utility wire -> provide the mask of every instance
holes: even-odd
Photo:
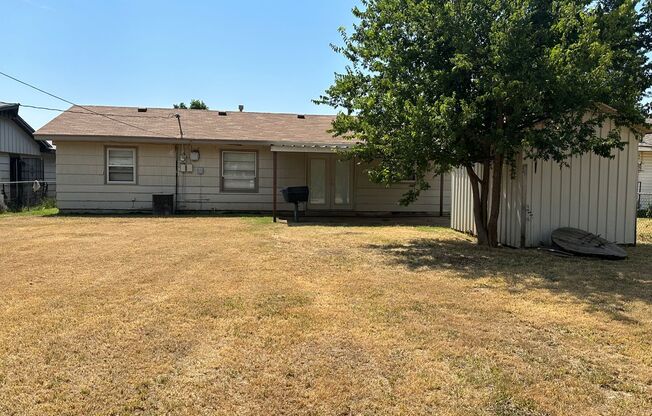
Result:
[[[23,107],[42,110],[71,113],[81,114],[88,115],[96,115],[96,114],[83,111],[79,111],[68,109],[63,109],[48,107],[38,106],[20,103],[12,103],[1,101],[0,100],[0,104],[17,104]],[[173,112],[168,115],[166,116],[137,115],[120,114],[110,113],[96,113],[105,116],[117,117],[134,118],[166,119],[172,118],[176,116]]]
[[[176,139],[178,137],[170,136],[161,133],[142,128],[111,117],[107,115],[97,112],[89,108],[76,104],[73,102],[51,93],[33,85],[0,71],[0,75],[2,75],[8,78],[38,91],[42,93],[67,103],[74,106],[81,108],[89,112],[99,116],[104,117],[115,122],[146,132],[158,135],[162,137],[172,138]]]

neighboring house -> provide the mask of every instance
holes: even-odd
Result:
[[[290,186],[310,186],[310,199],[304,209],[311,213],[384,214],[407,212],[429,215],[442,215],[450,212],[450,178],[437,177],[430,180],[430,189],[422,193],[416,202],[406,207],[399,204],[399,199],[410,187],[409,181],[388,187],[370,182],[365,165],[353,160],[340,160],[336,151],[349,147],[351,142],[333,137],[329,131],[333,116],[170,109],[91,106],[71,108],[37,131],[35,136],[42,140],[51,140],[57,145],[57,205],[62,212],[108,212],[147,211],[152,209],[152,194],[173,194],[178,211],[245,211],[270,212],[276,209],[289,212],[292,206],[283,202],[280,189]]]
[[[9,205],[14,204],[21,205],[31,198],[32,182],[37,179],[42,185],[41,192],[46,191],[50,197],[55,195],[55,167],[56,159],[54,147],[46,141],[34,139],[34,129],[19,116],[19,104],[10,104],[0,103],[0,192],[3,196],[4,201]]]
[[[588,154],[571,158],[564,167],[552,161],[532,160],[518,157],[514,169],[505,168],[502,180],[501,207],[499,219],[499,243],[514,247],[531,247],[550,244],[551,232],[560,227],[573,227],[588,231],[620,244],[635,244],[636,240],[638,149],[638,137],[647,131],[643,126],[635,132],[627,128],[621,128],[621,137],[625,145],[623,151],[615,150],[611,159]],[[473,219],[472,196],[471,188],[467,173],[461,168],[452,173],[452,194],[451,227],[460,231],[474,233],[475,227]],[[614,122],[609,118],[600,130],[601,137],[606,137]]]
[[[638,199],[638,209],[646,209],[652,206],[652,134],[649,134],[644,137],[642,141],[638,146],[638,190],[639,194]],[[652,119],[648,122],[652,123]]]

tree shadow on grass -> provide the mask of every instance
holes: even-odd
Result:
[[[621,261],[611,261],[591,258],[555,256],[545,251],[534,249],[492,249],[481,247],[470,241],[450,239],[424,239],[412,239],[407,242],[373,245],[367,247],[384,255],[390,264],[399,265],[415,271],[447,270],[457,273],[460,277],[468,279],[490,278],[499,279],[508,283],[512,292],[516,293],[534,289],[542,289],[562,295],[573,297],[577,301],[587,305],[587,310],[603,312],[618,320],[635,323],[635,319],[627,315],[630,301],[641,301],[652,305],[652,244],[644,244],[627,248],[629,259]]]

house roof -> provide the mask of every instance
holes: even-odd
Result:
[[[0,115],[6,116],[19,126],[22,130],[38,143],[41,151],[44,152],[53,152],[55,149],[51,144],[44,140],[39,139],[35,139],[34,134],[35,130],[19,115],[19,110],[20,104],[16,103],[8,103],[0,102]]]
[[[335,138],[328,131],[335,116],[327,115],[304,115],[300,117],[295,114],[200,110],[160,108],[147,108],[145,112],[136,107],[92,106],[73,106],[39,129],[35,134],[40,138],[55,139],[94,137],[117,138],[133,141],[141,141],[150,139],[177,140],[181,138],[179,122],[183,133],[183,139],[194,140],[208,140],[242,142],[256,142],[268,144],[308,143],[317,145],[351,143],[343,138]]]

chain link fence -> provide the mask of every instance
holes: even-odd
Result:
[[[53,181],[47,181],[36,180],[32,181],[24,181],[0,182],[0,212],[5,211],[19,211],[52,203],[56,197],[55,192],[56,183]]]

